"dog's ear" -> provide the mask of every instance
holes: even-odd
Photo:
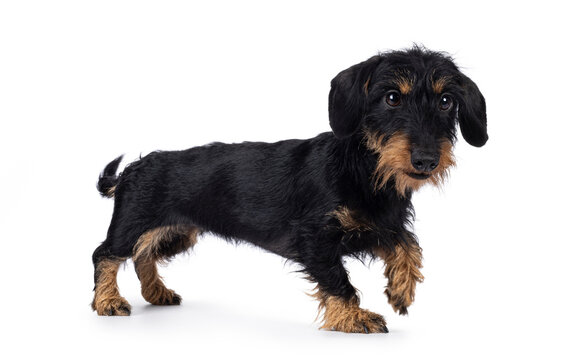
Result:
[[[365,61],[340,72],[331,82],[331,89],[329,95],[329,115],[330,125],[334,133],[337,138],[345,138],[357,131],[360,125],[366,109],[366,100],[368,92],[368,88],[373,72],[382,59],[377,55]]]
[[[466,76],[461,73],[461,86],[464,93],[462,99],[460,99],[458,114],[458,120],[461,132],[465,140],[472,146],[481,147],[487,142],[488,138],[487,130],[486,107],[485,99],[474,82]]]

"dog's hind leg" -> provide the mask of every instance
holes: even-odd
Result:
[[[119,267],[127,259],[110,255],[107,249],[107,243],[102,243],[95,251],[93,255],[95,288],[94,286],[94,298],[92,304],[92,308],[96,311],[98,315],[103,315],[110,316],[115,315],[126,316],[130,315],[131,307],[125,298],[120,295],[117,283],[117,275]]]
[[[179,225],[180,226],[166,226],[153,229],[146,232],[140,236],[134,248],[133,257],[136,272],[141,283],[141,292],[145,300],[155,305],[179,305],[181,302],[181,297],[172,290],[167,288],[164,284],[162,278],[158,275],[157,263],[167,261],[175,255],[192,247],[196,243],[199,232],[196,227]]]

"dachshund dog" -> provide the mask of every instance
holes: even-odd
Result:
[[[93,253],[95,287],[92,308],[100,315],[129,315],[131,306],[119,293],[116,278],[119,266],[129,258],[133,260],[144,298],[154,305],[179,305],[182,297],[166,287],[158,274],[157,265],[194,246],[199,235],[206,232],[234,241],[245,241],[297,263],[308,279],[316,284],[314,296],[321,304],[322,328],[345,332],[369,333],[388,332],[384,318],[380,315],[360,308],[357,292],[351,283],[342,259],[349,256],[384,260],[387,283],[385,293],[394,310],[403,315],[414,300],[416,283],[422,281],[422,250],[410,228],[414,214],[411,199],[413,192],[425,184],[441,185],[454,163],[453,153],[457,123],[464,139],[473,146],[482,147],[488,139],[485,100],[475,83],[459,71],[449,55],[416,46],[410,49],[382,53],[340,72],[331,82],[329,97],[329,118],[332,131],[304,140],[286,140],[273,143],[247,142],[236,144],[214,143],[181,151],[156,151],[128,165],[116,176],[121,156],[108,164],[99,178],[97,188],[104,197],[114,197],[114,211],[106,239]]]

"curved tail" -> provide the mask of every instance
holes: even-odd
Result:
[[[97,189],[103,197],[111,198],[114,196],[116,185],[118,184],[119,178],[116,174],[119,165],[124,155],[122,155],[110,162],[105,168],[99,177],[97,185]]]

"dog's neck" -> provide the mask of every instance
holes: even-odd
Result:
[[[390,179],[382,186],[376,187],[375,175],[378,159],[378,155],[373,151],[367,147],[364,133],[354,133],[351,137],[344,139],[335,139],[335,144],[332,150],[341,161],[334,166],[337,175],[346,186],[343,192],[348,193],[350,201],[358,201],[363,202],[368,205],[375,203],[391,203],[395,202],[404,205],[410,203],[413,191],[408,188],[403,195],[396,191],[394,179]]]
[[[413,218],[414,211],[411,202],[412,190],[408,190],[403,197],[395,189],[394,179],[389,180],[383,187],[376,188],[374,183],[373,176],[378,159],[377,155],[365,146],[362,134],[358,136],[356,134],[346,139],[336,139],[331,150],[338,160],[334,165],[332,173],[336,174],[336,186],[340,186],[338,192],[341,196],[341,206],[358,215],[362,220],[374,225],[374,227],[385,239],[390,238],[390,234],[405,231]]]

